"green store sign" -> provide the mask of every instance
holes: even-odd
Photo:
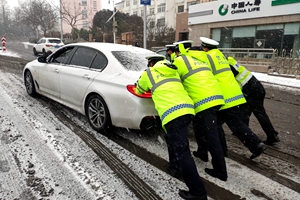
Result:
[[[300,0],[273,0],[272,2],[272,6],[285,5],[287,4],[300,3]]]

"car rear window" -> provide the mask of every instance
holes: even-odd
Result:
[[[61,43],[61,40],[55,39],[49,39],[49,41],[48,39],[49,43]]]
[[[145,50],[146,51],[140,50],[142,51],[112,51],[112,53],[115,57],[123,66],[125,68],[128,70],[133,71],[142,71],[146,69],[147,67],[147,60],[144,58],[149,55],[154,54],[149,51]]]

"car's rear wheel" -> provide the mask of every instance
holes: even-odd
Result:
[[[86,107],[86,113],[89,123],[94,130],[99,131],[103,131],[108,129],[111,125],[111,121],[109,111],[107,106],[103,98],[100,96],[96,94],[95,94],[91,96],[90,96],[87,102]]]
[[[31,96],[34,97],[37,95],[35,88],[35,87],[32,75],[30,71],[28,69],[25,73],[25,75],[24,80],[27,93]]]
[[[36,57],[38,55],[38,51],[37,53],[36,48],[33,48],[33,52]]]

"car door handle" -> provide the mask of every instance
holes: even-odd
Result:
[[[83,77],[89,80],[90,78],[91,77],[87,74],[86,74],[84,75],[83,76]]]
[[[59,73],[59,70],[57,69],[55,69],[54,72]]]

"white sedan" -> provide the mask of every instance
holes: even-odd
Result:
[[[92,43],[76,43],[63,46],[46,58],[40,57],[36,60],[30,62],[24,67],[23,74],[25,86],[28,94],[33,97],[39,94],[54,100],[87,116],[87,118],[92,128],[97,131],[101,131],[112,125],[118,127],[122,127],[132,129],[148,129],[159,121],[158,115],[153,103],[150,92],[139,96],[135,92],[135,83],[147,66],[147,61],[144,56],[152,55],[153,51],[127,45],[94,42]]]

